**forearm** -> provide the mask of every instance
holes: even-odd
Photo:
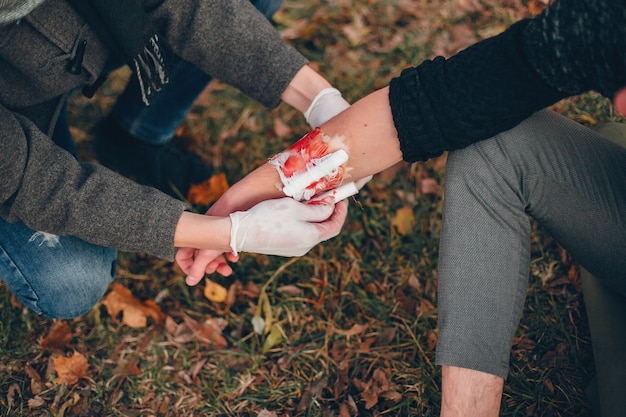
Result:
[[[336,138],[328,148],[327,155],[342,148],[348,153],[348,159],[344,164],[341,183],[355,181],[377,173],[401,161],[402,157],[396,131],[392,120],[388,97],[388,88],[384,88],[359,100],[349,108],[321,126],[320,131],[323,138],[330,137]],[[276,167],[268,163],[256,169],[230,188],[224,196],[209,210],[208,215],[224,215],[236,210],[245,210],[258,202],[273,198],[284,197],[285,193],[281,191],[283,185]]]
[[[394,125],[389,102],[389,88],[385,87],[370,94],[359,100],[348,109],[321,126],[322,133],[329,136],[343,137],[343,143],[349,157],[346,163],[346,176],[343,182],[355,181],[380,172],[402,160],[402,155],[398,138],[398,134]]]

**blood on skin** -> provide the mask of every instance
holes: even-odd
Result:
[[[323,162],[327,162],[333,155],[333,151],[344,149],[343,138],[337,136],[331,137],[323,134],[319,128],[315,128],[289,148],[273,157],[270,161],[278,170],[284,186],[284,191],[296,182],[295,178],[300,176],[303,178],[305,173],[316,167],[320,167]],[[342,183],[345,173],[345,168],[339,165],[333,167],[320,178],[315,179],[303,186],[303,189],[295,191],[292,196],[299,199],[308,199],[322,191],[332,189],[338,186]]]

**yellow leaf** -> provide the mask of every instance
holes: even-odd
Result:
[[[220,285],[208,279],[206,281],[204,291],[204,295],[208,300],[216,302],[224,302],[227,298],[228,294],[228,290]]]
[[[263,345],[262,352],[266,353],[273,347],[279,343],[283,340],[282,330],[279,325],[275,324],[271,328],[269,332]]]
[[[396,228],[401,235],[405,235],[410,232],[413,228],[415,224],[415,217],[411,206],[404,206],[396,211],[395,216],[391,222]]]
[[[61,384],[72,385],[76,384],[81,377],[85,376],[88,366],[87,359],[80,352],[74,352],[71,357],[59,356],[54,359],[54,368],[58,375],[57,383]]]

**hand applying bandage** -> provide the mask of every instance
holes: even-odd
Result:
[[[290,198],[282,198],[262,202],[246,211],[240,211],[230,214],[231,221],[230,246],[235,256],[240,252],[250,252],[282,256],[301,256],[305,254],[314,246],[337,235],[340,231],[347,213],[347,202],[335,205],[332,199],[321,200],[313,204],[302,203]]]
[[[317,128],[338,114],[347,109],[350,105],[342,96],[341,92],[335,88],[331,88],[322,89],[315,97],[308,108],[303,114],[308,124],[313,128]]]

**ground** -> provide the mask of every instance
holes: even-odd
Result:
[[[211,276],[209,281],[192,288],[185,285],[183,275],[171,263],[140,254],[120,253],[117,284],[90,313],[76,320],[49,320],[24,309],[0,282],[0,416],[321,416],[438,415],[440,371],[433,363],[437,332],[437,254],[446,155],[423,164],[400,164],[376,177],[351,204],[350,215],[342,234],[298,259],[247,255],[235,266],[233,277]],[[482,38],[499,33],[512,22],[537,12],[544,4],[539,0],[402,0],[379,2],[372,0],[317,2],[287,0],[275,19],[276,27],[352,101],[384,85],[403,68],[437,54],[449,55]],[[536,224],[532,241],[533,255],[526,307],[514,342],[502,409],[503,416],[585,416],[590,414],[585,390],[594,373],[590,339],[577,264]],[[269,111],[218,80],[207,87],[180,131],[190,136],[230,185],[309,130],[300,114],[284,105]],[[93,160],[90,129],[105,115],[128,77],[127,70],[116,72],[91,100],[76,94],[70,102],[70,116],[82,160]],[[555,104],[553,109],[587,126],[618,119],[608,100],[591,93]],[[207,206],[195,204],[194,209],[202,213]]]

